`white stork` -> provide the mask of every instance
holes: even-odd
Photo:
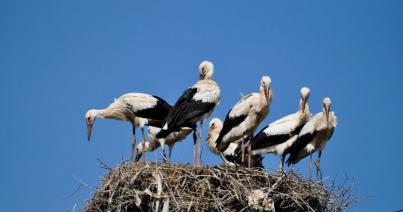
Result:
[[[231,142],[242,142],[241,148],[242,152],[242,163],[244,160],[244,139],[246,138],[250,139],[257,127],[263,120],[269,112],[269,106],[271,102],[272,96],[272,91],[270,87],[271,83],[271,79],[267,76],[262,76],[260,84],[260,93],[252,93],[248,95],[241,98],[228,113],[224,122],[223,127],[217,139],[218,149],[221,152],[225,150]],[[248,146],[248,150],[252,147]]]
[[[169,148],[169,152],[168,159],[170,162],[172,150],[175,144],[185,139],[187,135],[191,133],[193,131],[194,127],[183,127],[178,131],[171,132],[170,134],[165,137],[160,139],[156,138],[156,135],[160,132],[161,128],[155,127],[150,126],[149,128],[148,126],[148,136],[150,140],[151,143],[158,143],[158,145],[154,148],[156,148],[161,145],[162,152],[162,156],[164,161],[166,160],[165,149],[165,144],[167,144]],[[137,150],[136,160],[141,157],[141,152],[140,154]],[[152,151],[156,149],[147,149],[146,147],[146,151]]]
[[[145,152],[151,152],[157,149],[160,145],[160,143],[154,140],[150,142],[146,141],[144,144],[144,149],[143,146],[141,143],[137,145],[136,149],[136,153],[135,162],[138,162],[142,156]]]
[[[105,109],[92,109],[87,112],[85,116],[87,124],[88,136],[88,142],[91,137],[92,128],[96,118],[106,118],[118,120],[127,121],[132,124],[133,133],[131,153],[130,159],[133,160],[134,150],[136,143],[136,132],[135,128],[140,127],[142,131],[142,145],[144,145],[145,138],[144,137],[144,126],[147,125],[161,127],[163,122],[171,107],[167,102],[160,97],[142,93],[128,93],[123,95],[117,99]]]
[[[309,88],[303,87],[300,92],[301,96],[300,97],[299,110],[295,113],[286,116],[280,119],[273,122],[261,130],[251,141],[251,146],[252,150],[251,155],[255,155],[267,153],[274,153],[280,156],[280,160],[279,171],[283,172],[284,157],[287,152],[288,148],[297,140],[298,134],[305,123],[309,120],[310,116],[308,101],[310,91]]]
[[[196,140],[194,144],[194,164],[196,167],[196,160],[199,167],[200,163],[200,153],[201,131],[203,125],[203,121],[207,119],[219,103],[220,97],[220,89],[216,82],[212,78],[214,71],[214,64],[208,61],[203,61],[199,66],[200,77],[198,82],[190,88],[186,89],[176,102],[172,109],[170,110],[166,119],[166,122],[162,130],[157,134],[157,138],[161,138],[165,137],[170,133],[178,130],[185,125],[194,125],[194,134],[196,131],[196,123],[200,121],[200,126],[199,126],[197,139],[198,145],[198,157],[196,158]]]
[[[226,149],[222,152],[218,151],[216,142],[221,130],[222,130],[223,126],[222,122],[219,118],[214,118],[210,121],[209,125],[208,136],[207,134],[206,140],[209,150],[215,154],[216,154],[220,155],[226,165],[232,166],[239,165],[247,166],[249,164],[245,164],[241,159],[241,146],[238,144],[241,142],[234,142],[230,143]],[[263,167],[262,160],[264,159],[260,155],[256,155],[251,158],[251,163],[252,167]]]
[[[337,118],[334,113],[335,112],[330,112],[331,102],[330,98],[327,97],[323,99],[323,111],[318,113],[311,118],[304,126],[299,134],[296,142],[291,146],[289,151],[290,155],[287,161],[287,165],[295,164],[308,155],[310,155],[310,161],[309,165],[310,171],[310,179],[312,174],[312,155],[315,151],[319,151],[317,160],[315,164],[316,166],[316,171],[317,177],[320,170],[320,160],[322,152],[327,142],[331,137],[337,124]]]

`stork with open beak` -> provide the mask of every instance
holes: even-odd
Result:
[[[320,161],[323,149],[328,141],[332,136],[335,128],[337,124],[337,118],[334,112],[331,112],[331,99],[327,97],[323,99],[323,107],[322,111],[313,116],[304,126],[299,134],[296,142],[291,146],[289,151],[290,155],[287,161],[287,165],[298,163],[302,159],[309,155],[310,157],[309,170],[310,168],[310,179],[312,176],[312,154],[316,151],[318,151],[318,156],[317,160],[315,164],[316,168],[316,175],[321,174],[320,169]]]
[[[131,122],[133,132],[130,160],[133,160],[135,145],[136,147],[136,128],[140,126],[142,133],[142,145],[145,145],[144,126],[151,126],[162,127],[162,124],[171,107],[167,102],[160,97],[142,93],[128,93],[118,98],[105,109],[92,109],[88,111],[85,116],[87,127],[87,135],[88,141],[90,140],[93,126],[94,123],[97,118],[105,118]],[[142,148],[144,151],[145,147]]]

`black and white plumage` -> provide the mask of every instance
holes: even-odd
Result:
[[[246,96],[242,97],[240,101],[238,101],[228,113],[224,122],[223,127],[217,139],[218,150],[221,152],[225,150],[232,142],[242,142],[242,147],[244,139],[252,136],[257,127],[263,120],[269,112],[269,106],[271,102],[272,96],[272,92],[270,87],[271,83],[271,79],[267,76],[262,76],[260,84],[260,93],[252,93]],[[242,160],[244,154],[242,152]],[[245,149],[241,147],[242,151]]]
[[[201,130],[203,123],[214,110],[219,103],[220,99],[220,89],[217,83],[212,78],[214,71],[214,66],[212,62],[204,61],[199,65],[200,78],[198,82],[190,88],[186,89],[176,102],[172,109],[169,112],[166,118],[166,122],[162,130],[157,134],[157,138],[161,138],[165,137],[172,132],[177,131],[184,125],[195,125],[195,132],[196,130],[196,123],[200,121],[200,124],[197,138],[199,147],[197,164],[200,165],[200,150]],[[195,157],[194,160],[196,165],[196,155],[195,144],[194,147],[194,153]]]
[[[297,139],[300,131],[305,123],[309,120],[310,116],[308,101],[310,90],[305,87],[300,90],[301,97],[299,105],[299,110],[295,113],[286,116],[280,119],[273,122],[261,130],[251,141],[252,155],[255,155],[269,153],[274,153],[280,156],[280,163],[279,168],[280,172],[283,172],[284,157],[287,152],[289,148]]]
[[[299,134],[296,142],[291,146],[289,151],[290,155],[287,161],[287,165],[298,163],[302,159],[309,155],[310,155],[310,162],[309,166],[310,170],[310,177],[312,174],[312,155],[315,151],[319,151],[317,160],[315,164],[316,166],[317,176],[320,170],[320,160],[322,152],[327,142],[332,136],[335,128],[337,124],[337,118],[334,113],[335,112],[330,112],[331,102],[330,98],[327,97],[323,99],[323,111],[318,113],[311,118],[304,126]]]
[[[209,126],[208,134],[206,140],[209,150],[215,154],[220,155],[225,164],[231,166],[241,165],[244,166],[248,166],[247,161],[242,161],[241,152],[242,154],[240,142],[234,142],[230,143],[226,149],[222,152],[218,151],[216,142],[219,135],[223,127],[221,120],[217,118],[214,118],[210,121]],[[256,155],[251,157],[251,167],[263,167],[262,161],[263,157],[260,155]]]
[[[175,144],[178,142],[182,141],[193,131],[194,127],[191,126],[187,127],[183,127],[178,131],[176,131],[172,132],[165,137],[157,139],[156,135],[160,132],[161,128],[155,127],[150,126],[149,128],[148,126],[148,136],[150,140],[151,144],[159,143],[156,147],[161,146],[162,152],[163,160],[166,160],[165,149],[165,144],[169,146],[169,151],[168,160],[172,159],[171,158],[172,150]],[[139,152],[137,150],[137,153],[136,158],[140,158],[141,156]],[[154,149],[150,148],[152,149],[146,149],[146,151],[153,151]],[[156,145],[151,145],[152,148]]]
[[[91,137],[92,128],[94,123],[97,118],[106,118],[131,122],[133,130],[132,146],[130,159],[133,159],[135,144],[136,146],[136,141],[135,128],[140,127],[142,130],[142,142],[144,145],[144,126],[148,125],[152,126],[161,127],[163,122],[169,111],[171,107],[166,101],[159,97],[148,94],[140,93],[128,93],[123,95],[117,99],[105,109],[92,109],[87,112],[85,116],[87,124],[88,136],[89,141]]]

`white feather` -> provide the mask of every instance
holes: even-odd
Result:
[[[191,87],[193,88],[197,88],[197,92],[193,97],[194,100],[208,103],[213,103],[218,104],[220,99],[220,90],[218,86],[214,81],[210,80],[200,80],[193,86]]]
[[[120,99],[124,102],[133,106],[133,111],[135,112],[146,109],[155,107],[157,104],[158,99],[152,96],[152,95],[141,93],[131,93],[123,95],[118,99]]]

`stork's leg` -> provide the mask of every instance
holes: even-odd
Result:
[[[283,171],[284,159],[284,154],[282,154],[281,153],[280,158],[279,173],[281,174],[285,174],[284,169]]]
[[[168,155],[169,159],[169,163],[171,160],[171,152],[172,154],[173,145],[169,145],[168,148],[169,146],[169,157]]]
[[[320,173],[320,179],[322,179],[322,173],[320,169],[320,162],[322,151],[320,150],[318,154],[318,156],[317,160],[315,164],[316,168],[316,176],[318,177]]]
[[[196,166],[196,149],[197,135],[196,136],[197,125],[196,127],[193,131],[193,141],[194,139],[193,151],[194,155],[193,160],[194,169]]]
[[[310,155],[309,169],[310,169],[309,179],[312,179],[312,165],[313,167],[312,160],[312,152]]]
[[[197,147],[198,149],[197,164],[198,167],[200,167],[201,155],[201,140],[202,138],[201,133],[203,125],[203,119],[202,121],[201,119],[200,124],[198,131],[198,147]]]
[[[132,161],[134,158],[134,152],[136,145],[136,133],[134,125],[132,129],[133,130],[132,139],[131,151],[130,160]]]
[[[241,163],[244,164],[244,138],[242,138],[241,145]]]
[[[251,168],[251,144],[249,141],[248,146],[248,168]]]
[[[162,147],[161,148],[162,152],[161,150],[163,162],[166,162],[167,160],[165,150],[165,144],[160,146]]]
[[[142,137],[142,141],[141,139],[142,145],[142,151],[143,161],[144,163],[146,162],[145,153],[144,155],[145,145],[145,138],[144,127],[141,128]]]

